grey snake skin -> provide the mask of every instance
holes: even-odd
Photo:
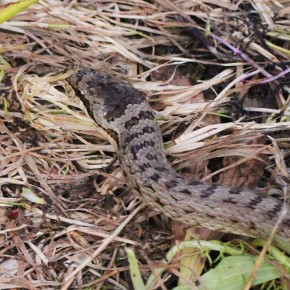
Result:
[[[73,87],[80,93],[80,97],[92,118],[105,129],[114,131],[117,135],[120,161],[129,188],[135,191],[147,205],[159,212],[167,215],[173,219],[192,225],[196,225],[215,230],[253,237],[268,237],[280,216],[284,201],[270,197],[263,197],[251,191],[212,184],[203,184],[198,181],[187,180],[173,170],[167,160],[163,150],[162,136],[153,112],[144,95],[128,83],[103,72],[85,68],[77,70],[70,80]],[[274,239],[275,243],[286,251],[290,252],[290,216],[288,204],[287,213],[279,227]]]

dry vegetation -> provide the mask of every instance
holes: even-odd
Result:
[[[290,6],[288,0],[193,1],[183,0],[74,1],[44,0],[32,6],[0,26],[0,75],[2,79],[0,90],[0,142],[0,289],[132,289],[126,247],[134,249],[145,282],[151,272],[155,273],[155,280],[146,289],[173,289],[180,277],[190,290],[203,283],[199,273],[215,266],[188,249],[182,253],[192,255],[185,268],[180,267],[183,255],[176,256],[168,265],[161,262],[165,255],[173,245],[191,237],[189,230],[184,238],[181,224],[174,223],[141,203],[126,186],[116,156],[114,139],[90,119],[67,81],[74,69],[81,66],[102,69],[130,80],[133,85],[147,94],[162,128],[167,156],[177,170],[190,178],[234,186],[246,187],[286,197],[289,180],[290,120],[289,100]],[[272,259],[262,251],[259,261],[268,259],[282,278],[267,284],[268,289],[286,289],[289,284],[288,259],[281,253],[285,265],[279,265],[279,258]],[[194,237],[231,241],[233,249],[239,249],[241,238],[204,231],[194,233]],[[254,246],[251,239],[243,242],[247,252],[258,256],[262,248]],[[157,275],[161,265],[167,270],[161,276]],[[10,2],[3,0],[2,9]],[[245,287],[249,287],[254,279],[250,279]],[[212,258],[217,258],[217,252],[213,252]]]

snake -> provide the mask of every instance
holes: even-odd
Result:
[[[70,83],[83,103],[88,113],[96,123],[109,132],[113,132],[116,137],[118,146],[118,154],[121,166],[128,188],[134,191],[145,204],[159,213],[164,214],[175,220],[194,226],[198,226],[218,231],[251,237],[268,238],[278,221],[279,225],[274,235],[274,241],[280,248],[289,253],[290,249],[290,222],[289,203],[281,199],[269,196],[260,195],[253,191],[240,188],[228,187],[216,184],[205,184],[199,181],[186,179],[175,171],[167,159],[165,154],[161,130],[155,117],[155,113],[146,99],[146,95],[135,88],[129,82],[105,72],[89,68],[78,68],[70,78]],[[280,217],[283,211],[283,218]]]

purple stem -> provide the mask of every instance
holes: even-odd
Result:
[[[263,84],[274,81],[275,80],[281,77],[286,75],[286,74],[290,73],[290,68],[286,69],[285,71],[283,71],[277,75],[271,77],[266,79],[259,82],[257,83],[262,84]]]
[[[271,74],[266,71],[256,63],[253,60],[240,50],[236,48],[227,42],[222,38],[212,33],[210,35],[215,39],[222,43],[230,49],[236,54],[238,55],[244,60],[249,63],[257,69],[265,76],[268,78],[271,78],[272,76]]]

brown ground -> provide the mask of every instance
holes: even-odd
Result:
[[[167,264],[162,264],[166,270],[161,276],[156,274],[165,255],[173,245],[191,237],[190,231],[184,236],[183,225],[173,222],[142,205],[127,187],[116,158],[114,140],[90,119],[67,81],[74,69],[81,66],[96,68],[115,73],[131,81],[133,85],[147,94],[162,128],[167,156],[177,170],[190,178],[227,185],[258,189],[262,192],[282,196],[289,181],[290,123],[289,96],[290,14],[289,1],[185,1],[158,0],[154,1],[78,1],[42,0],[0,26],[0,133],[0,289],[133,289],[126,248],[134,249],[145,283],[150,273],[155,273],[154,286],[140,289],[173,289],[182,276],[190,289],[194,289],[197,278],[216,264],[211,265],[198,255],[186,250],[192,259],[185,262],[180,255]],[[236,237],[195,229],[194,237],[232,241],[234,248],[239,248],[239,241]],[[279,258],[271,261],[282,277],[276,284],[290,285],[286,265],[279,265]],[[246,240],[247,251],[258,256],[261,248],[254,247],[251,240]],[[4,0],[0,6],[3,10],[10,1]],[[215,251],[211,258],[218,257]]]

